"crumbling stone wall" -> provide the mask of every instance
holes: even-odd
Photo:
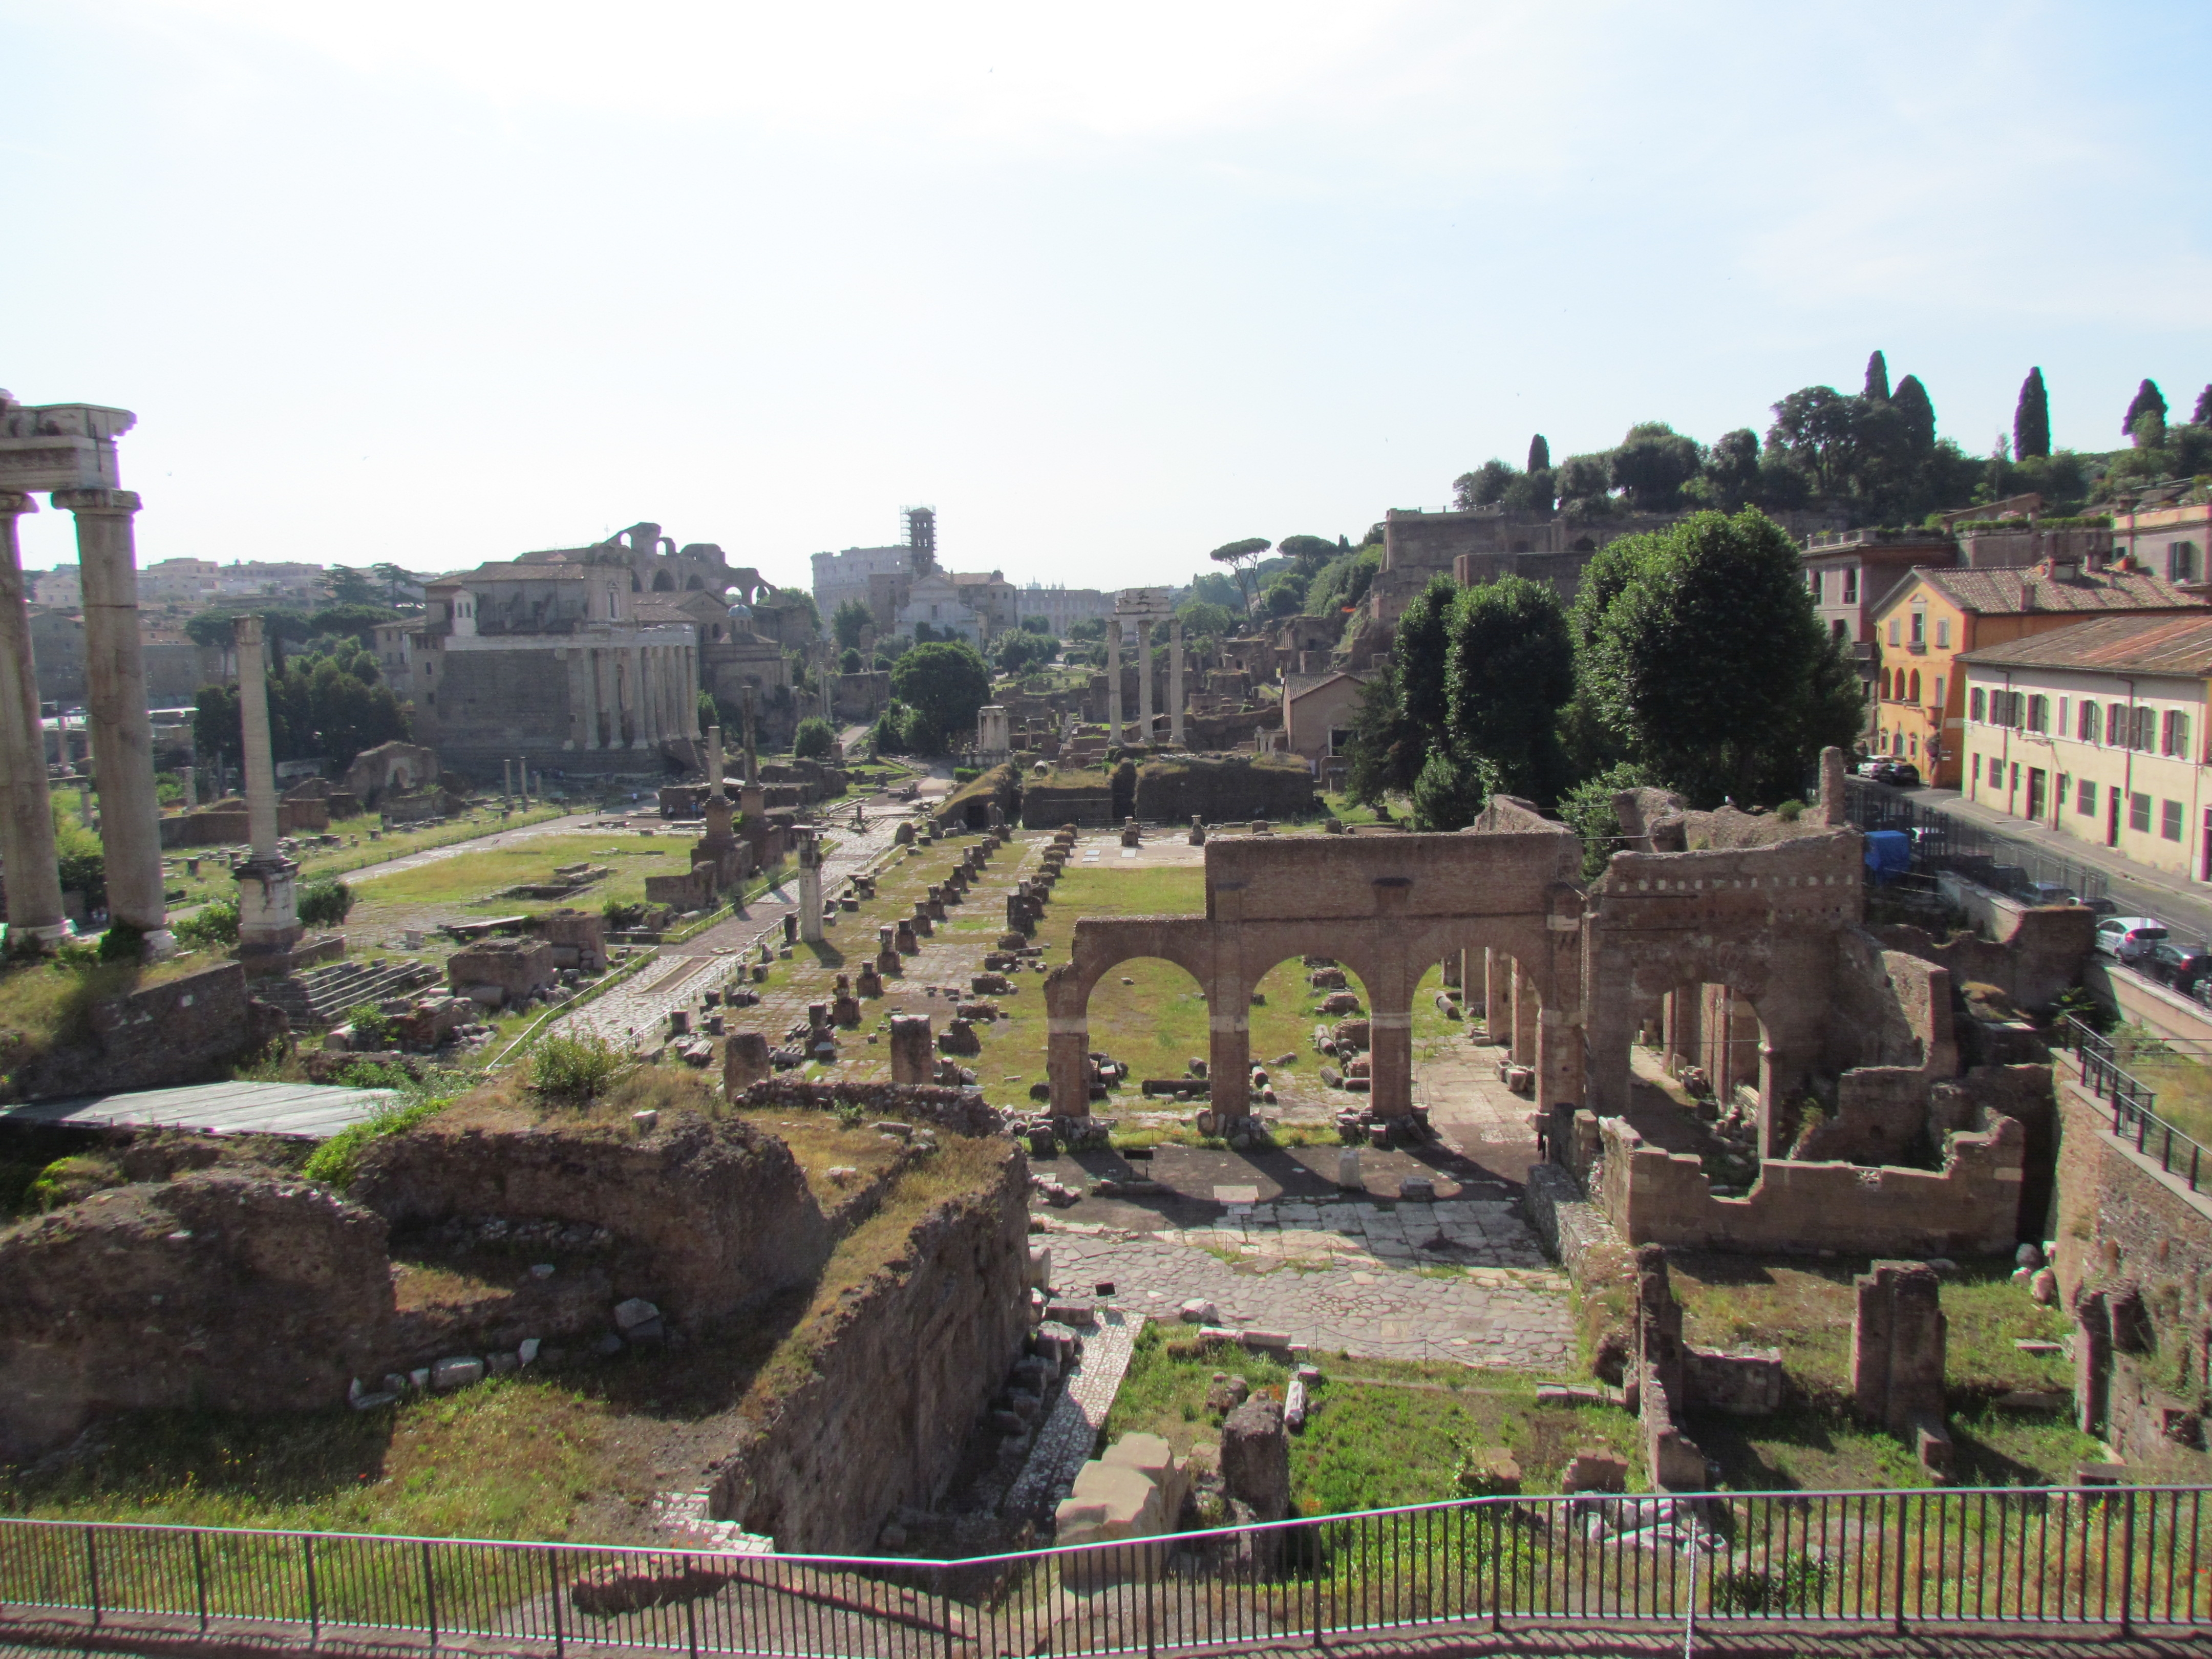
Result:
[[[711,1322],[813,1277],[829,1255],[832,1231],[784,1143],[736,1120],[709,1121],[688,1113],[664,1113],[656,1126],[641,1133],[628,1124],[581,1123],[507,1128],[443,1127],[434,1121],[411,1132],[378,1139],[364,1152],[351,1194],[398,1228],[469,1215],[583,1223],[609,1230],[621,1244],[610,1268],[618,1294],[652,1300],[680,1322]]]
[[[161,1184],[122,1187],[0,1232],[0,1457],[20,1460],[66,1442],[100,1411],[198,1407],[252,1412],[326,1408],[343,1401],[350,1377],[379,1358],[394,1314],[383,1218],[300,1182],[208,1169]]]
[[[1021,823],[1028,829],[1055,829],[1066,823],[1085,827],[1103,827],[1115,822],[1113,781],[1104,771],[1056,771],[1043,777],[1032,777],[1024,784],[1021,805]]]
[[[2096,915],[2078,906],[2009,909],[2009,924],[1993,942],[1966,932],[1939,943],[1927,930],[1902,923],[1872,926],[1867,931],[1887,950],[1907,952],[1949,970],[1955,982],[1997,985],[2020,1006],[2034,1012],[2048,1008],[2066,990],[2080,982],[2083,968],[2091,960]]]
[[[1994,1115],[1984,1129],[1951,1135],[1942,1170],[1768,1159],[1757,1185],[1743,1199],[1715,1199],[1698,1158],[1650,1147],[1624,1118],[1600,1121],[1601,1154],[1592,1176],[1593,1195],[1631,1245],[1648,1243],[1721,1250],[1955,1255],[2010,1252],[2016,1242],[2027,1135],[2020,1122]]]
[[[1005,1144],[990,1178],[976,1188],[933,1206],[915,1226],[898,1256],[841,1297],[808,1339],[814,1367],[787,1392],[763,1403],[732,1452],[710,1470],[713,1514],[772,1537],[783,1552],[866,1553],[898,1507],[930,1507],[951,1481],[966,1438],[1018,1356],[1027,1329],[1027,1165],[1018,1149]]]
[[[1245,754],[1198,754],[1146,760],[1138,766],[1133,812],[1145,822],[1182,823],[1196,815],[1209,823],[1255,819],[1286,819],[1310,816],[1316,811],[1313,775],[1301,760]]]
[[[1830,1117],[1799,1143],[1794,1155],[1808,1160],[1844,1160],[1868,1165],[1915,1161],[1942,1139],[1928,1130],[1931,1086],[1958,1073],[1960,1056],[1954,1036],[1949,971],[1905,952],[1881,950],[1867,931],[1853,927],[1836,934],[1835,1006],[1828,1024],[1826,1063],[1838,1074]],[[1975,1127],[1964,1120],[1948,1127]]]
[[[237,962],[225,962],[92,1005],[82,1034],[24,1058],[27,1043],[16,1034],[0,1032],[1,1097],[23,1100],[196,1083],[222,1077],[232,1062],[257,1052],[287,1030],[282,1012],[249,998],[244,969]]]
[[[2057,1087],[2061,1127],[2055,1267],[2062,1300],[2075,1317],[2075,1402],[2082,1431],[2099,1435],[2148,1478],[2196,1482],[2212,1479],[2203,1425],[2212,1401],[2206,1361],[2212,1357],[2212,1195],[2197,1195],[2111,1133],[2110,1108],[2067,1079]]]

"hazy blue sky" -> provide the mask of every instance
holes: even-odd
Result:
[[[1986,452],[2030,364],[2045,368],[2058,443],[2110,447],[2135,382],[2149,374],[2185,410],[2212,374],[2203,92],[2212,8],[2194,4],[1175,3],[781,6],[296,0],[0,1],[0,177],[9,215],[0,276],[0,382],[27,402],[86,399],[136,409],[125,478],[144,495],[140,554],[459,566],[653,520],[782,580],[805,581],[809,551],[893,540],[902,503],[933,501],[950,563],[1081,586],[1183,577],[1213,544],[1243,535],[1358,534],[1387,507],[1443,504],[1454,475],[1545,431],[1555,455],[1613,444],[1633,421],[1661,417],[1706,441],[1815,381],[1855,390],[1869,349],[1927,382],[1944,432]],[[25,521],[27,564],[72,558],[64,514]]]

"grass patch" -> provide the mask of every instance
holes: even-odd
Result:
[[[18,963],[0,969],[0,1063],[12,1069],[59,1047],[70,1047],[91,1038],[93,1011],[99,1003],[174,980],[216,964],[217,958],[195,951],[155,963],[82,960],[83,951],[67,960]]]

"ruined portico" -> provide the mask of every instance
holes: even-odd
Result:
[[[1155,740],[1152,651],[1154,629],[1164,624],[1168,628],[1170,646],[1168,697],[1171,744],[1181,746],[1185,743],[1182,623],[1175,615],[1171,589],[1160,586],[1123,589],[1115,594],[1114,610],[1106,627],[1108,720],[1112,743],[1126,741],[1120,651],[1124,628],[1133,628],[1137,653],[1139,742],[1149,745]]]
[[[1528,811],[1508,815],[1501,805],[1467,833],[1339,838],[1211,835],[1206,844],[1204,915],[1079,919],[1067,962],[1047,976],[1048,1077],[1054,1115],[1088,1115],[1088,1002],[1094,986],[1121,963],[1152,956],[1179,964],[1203,988],[1209,1010],[1209,1097],[1217,1119],[1240,1120],[1250,1115],[1249,1010],[1258,984],[1278,963],[1310,955],[1330,957],[1359,977],[1370,1004],[1371,1106],[1379,1117],[1412,1114],[1412,1000],[1425,971],[1449,955],[1489,949],[1517,963],[1540,1011],[1534,1044],[1539,1104],[1579,1102],[1583,1093],[1580,842],[1571,832]]]
[[[0,629],[15,665],[0,674],[0,770],[6,777],[5,813],[0,815],[0,856],[6,863],[10,945],[37,948],[65,936],[58,878],[49,883],[55,852],[46,788],[46,768],[15,522],[39,492],[75,515],[84,605],[88,720],[101,801],[100,829],[111,923],[139,931],[149,955],[165,955],[175,948],[166,922],[152,747],[137,605],[133,520],[139,496],[121,488],[115,441],[136,424],[128,410],[87,404],[26,406],[0,394]]]

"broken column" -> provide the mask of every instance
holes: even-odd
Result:
[[[44,737],[16,532],[17,515],[37,508],[27,493],[0,489],[0,647],[8,660],[0,665],[0,866],[4,866],[9,951],[27,955],[46,948],[67,937],[44,755]],[[63,765],[66,769],[66,725],[63,726]]]
[[[1220,1471],[1234,1522],[1263,1523],[1281,1521],[1288,1516],[1291,1493],[1288,1439],[1280,1402],[1264,1396],[1253,1396],[1231,1412],[1223,1425],[1220,1446]],[[1249,1541],[1250,1551],[1262,1571],[1272,1568],[1279,1552],[1282,1534],[1272,1531],[1255,1534]]]
[[[258,616],[237,616],[232,624],[238,672],[251,859],[234,873],[239,884],[239,957],[252,970],[256,958],[289,963],[291,950],[303,934],[297,911],[297,865],[280,854],[277,796],[268,714],[266,676],[263,655],[263,619]]]
[[[1153,717],[1154,707],[1152,655],[1152,625],[1149,620],[1140,618],[1136,624],[1137,653],[1139,666],[1139,742],[1149,746],[1153,739]]]
[[[821,845],[818,838],[811,830],[800,834],[798,849],[798,909],[799,938],[803,942],[818,944],[824,940],[824,927],[822,896]]]
[[[88,717],[101,801],[101,834],[110,922],[138,930],[149,957],[167,956],[176,945],[167,927],[149,711],[137,604],[132,520],[141,503],[134,491],[96,487],[53,491],[52,501],[75,514],[80,561],[88,683]]]
[[[1856,1303],[1852,1336],[1851,1384],[1855,1410],[1863,1420],[1878,1425],[1905,1443],[1930,1472],[1947,1474],[1952,1464],[1952,1443],[1944,1424],[1947,1322],[1940,1304],[1940,1282],[1934,1269],[1919,1261],[1876,1261],[1855,1280]]]
[[[771,1073],[770,1049],[766,1036],[756,1030],[730,1031],[725,1041],[725,1097],[733,1101],[743,1090],[752,1084],[767,1079]]]
[[[934,1068],[930,1018],[926,1015],[894,1015],[890,1021],[890,1042],[891,1070],[893,1084],[927,1085],[931,1082]]]

